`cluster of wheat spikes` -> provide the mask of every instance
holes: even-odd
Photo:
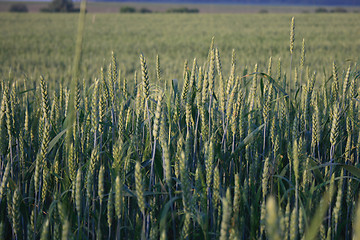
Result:
[[[134,85],[120,75],[114,53],[108,67],[102,68],[100,76],[90,85],[76,83],[72,91],[61,85],[49,91],[46,78],[40,77],[35,89],[29,79],[1,79],[0,141],[0,236],[9,239],[140,239],[317,239],[360,239],[360,220],[359,195],[360,121],[356,65],[341,72],[334,62],[331,78],[319,77],[305,66],[305,41],[299,55],[300,60],[287,77],[282,71],[280,61],[275,71],[271,59],[266,73],[260,72],[256,64],[252,73],[238,73],[234,51],[229,74],[224,74],[218,49],[212,40],[207,61],[200,66],[196,59],[190,65],[185,61],[182,85],[175,80],[168,81],[162,77],[159,56],[156,60],[156,75],[150,76],[145,55],[140,55],[139,74],[134,73]],[[292,18],[290,44],[292,65],[296,64],[297,51],[294,47],[295,24]]]

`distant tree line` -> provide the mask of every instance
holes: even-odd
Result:
[[[186,7],[182,7],[180,8],[176,8],[168,9],[167,12],[172,13],[197,13],[200,11],[197,9],[190,9]]]
[[[150,13],[153,12],[149,9],[145,8],[140,8],[139,10],[134,7],[128,6],[124,6],[120,8],[120,13]],[[193,9],[192,9],[185,7],[180,7],[178,8],[172,8],[167,10],[166,12],[169,13],[199,13],[199,10],[195,8]]]
[[[359,6],[359,0],[302,0],[185,0],[187,1],[181,0],[147,0],[147,2],[168,3],[184,3],[184,2],[196,4],[199,3],[221,3],[240,4],[244,4],[265,5],[297,5],[326,6]],[[130,2],[144,2],[144,0],[133,0]],[[119,1],[117,0],[108,0],[111,1]]]
[[[338,7],[328,10],[328,9],[324,7],[320,7],[314,10],[316,11],[314,12],[319,13],[330,13],[328,12],[333,13],[345,13],[348,11],[344,8],[340,7]]]
[[[151,10],[146,8],[142,8],[138,10],[136,8],[129,6],[124,6],[120,8],[120,13],[134,13],[138,12],[139,13],[149,13],[153,12]]]
[[[44,8],[39,11],[46,12],[79,12],[80,10],[79,8],[75,8],[73,3],[72,0],[52,0],[52,1],[47,8]]]
[[[16,4],[12,4],[10,7],[9,11],[12,12],[28,12],[28,9],[26,4],[20,3],[14,3]]]

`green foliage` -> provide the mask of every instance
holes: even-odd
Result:
[[[172,8],[167,10],[168,13],[198,13],[199,11],[199,10],[195,8],[193,9],[192,9],[185,7],[180,7],[178,8]]]
[[[49,4],[48,8],[44,8],[40,10],[43,12],[79,12],[80,10],[81,9],[74,8],[74,4],[73,4],[72,0],[51,0],[53,1]]]
[[[124,6],[120,8],[120,13],[152,13],[152,10],[151,10],[147,8],[143,7],[138,10],[134,7],[128,6]]]
[[[128,6],[124,6],[120,8],[120,13],[135,13],[136,11],[137,10],[133,7]]]
[[[26,4],[20,3],[14,3],[16,4],[12,4],[10,7],[9,12],[28,12],[28,9]]]
[[[328,11],[328,9],[321,7],[316,9],[315,8],[315,13],[327,13]]]
[[[347,13],[348,12],[345,8],[339,7],[337,7],[333,9],[330,11],[333,13]]]
[[[139,13],[151,13],[152,11],[150,9],[146,8],[141,8],[139,11]]]
[[[349,67],[322,63],[324,73],[313,74],[310,43],[301,51],[294,37],[292,56],[294,60],[286,66],[283,59],[275,69],[271,57],[269,63],[254,60],[255,71],[239,66],[239,58],[232,49],[226,64],[226,56],[220,60],[219,44],[210,38],[205,44],[206,53],[195,59],[192,65],[179,63],[181,75],[177,80],[168,77],[162,67],[167,64],[163,57],[149,58],[142,52],[130,72],[134,83],[130,83],[119,67],[123,62],[113,54],[98,66],[99,71],[80,84],[83,71],[79,66],[86,58],[87,47],[81,48],[84,26],[80,25],[72,75],[58,74],[71,83],[59,82],[48,77],[23,78],[11,73],[1,78],[0,131],[2,135],[0,158],[0,233],[7,229],[5,238],[52,238],[147,239],[183,238],[196,239],[229,239],[337,239],[344,235],[347,240],[358,235],[359,215],[360,103],[358,92],[359,71],[356,61],[348,63]],[[279,54],[288,60],[289,47]],[[85,22],[85,15],[82,11],[80,24]],[[288,38],[285,34],[284,46],[288,46]],[[296,28],[296,37],[303,33]],[[295,82],[289,81],[291,73]],[[302,22],[297,19],[297,28]]]

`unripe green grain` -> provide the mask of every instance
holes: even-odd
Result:
[[[104,124],[103,124],[105,120],[106,106],[106,99],[109,99],[105,97],[105,94],[100,94],[99,99],[99,107],[98,111],[99,111],[98,127],[98,131],[100,135],[104,134]]]
[[[114,211],[114,199],[112,189],[110,189],[110,190],[107,203],[107,222],[109,229],[111,228],[112,224],[113,217]]]
[[[171,186],[171,168],[170,155],[170,151],[168,142],[167,135],[168,130],[166,126],[166,122],[165,117],[162,117],[161,119],[160,132],[160,142],[162,147],[163,153],[163,167],[165,174],[164,173],[166,184],[167,182],[168,186]]]
[[[353,240],[358,240],[360,237],[360,202],[359,200],[356,208],[355,219],[355,220],[353,228],[354,229],[353,236]]]
[[[104,181],[105,169],[104,165],[101,165],[100,168],[98,176],[98,193],[100,205],[102,205],[103,200],[104,196]]]
[[[218,109],[222,112],[226,111],[225,110],[225,96],[224,81],[222,73],[222,67],[221,63],[220,54],[218,48],[216,48],[215,56],[216,55],[217,70],[219,77],[219,95],[220,109]]]
[[[234,88],[235,76],[236,65],[235,50],[233,50],[232,53],[232,60],[230,73],[229,78],[228,80],[225,95],[226,93],[225,97],[229,97],[229,93],[230,94],[232,89]]]
[[[214,157],[214,146],[213,141],[211,138],[206,146],[205,144],[205,150],[206,156],[205,163],[206,179],[207,191],[208,195],[211,187],[212,178],[213,174],[213,170],[214,166],[213,167]]]
[[[298,219],[299,217],[298,224],[298,233],[300,236],[300,238],[303,238],[304,232],[305,228],[304,230],[305,225],[304,220],[304,209],[301,207],[300,206],[298,211],[299,213]]]
[[[90,200],[92,193],[94,178],[94,174],[97,163],[99,160],[99,156],[98,151],[99,151],[98,147],[97,147],[92,150],[90,161],[90,164],[87,171],[86,186],[86,195]]]
[[[185,213],[185,219],[184,221],[180,239],[188,239],[190,233],[190,229],[191,217],[190,213],[186,212]]]
[[[262,191],[263,199],[264,201],[267,194],[268,190],[267,191],[268,187],[268,182],[270,173],[269,172],[270,165],[269,164],[269,158],[266,158],[264,162],[263,172],[262,177]]]
[[[130,128],[131,126],[130,127],[131,122],[132,110],[131,108],[128,108],[126,112],[126,117],[125,124],[126,130],[132,129]]]
[[[333,82],[331,88],[331,100],[330,98],[331,104],[338,100],[339,96],[339,87],[338,70],[335,62],[333,62]]]
[[[48,189],[49,174],[49,170],[47,166],[47,163],[45,163],[43,169],[42,177],[43,177],[42,191],[41,196],[41,201],[44,202],[45,200]]]
[[[13,229],[16,236],[19,240],[21,237],[21,226],[20,217],[21,219],[20,213],[20,209],[21,199],[20,192],[18,188],[16,188],[13,195],[12,202],[12,217]]]
[[[238,220],[240,212],[240,203],[241,199],[240,184],[240,178],[239,173],[236,173],[235,176],[234,180],[235,182],[234,192],[233,209],[233,216],[232,225],[236,227],[238,223]]]
[[[333,110],[333,115],[331,128],[330,135],[330,142],[332,146],[336,146],[335,145],[337,141],[337,137],[339,134],[338,128],[339,126],[339,122],[340,114],[339,109],[335,103]]]
[[[30,226],[28,230],[28,232],[32,233],[31,235],[35,234],[36,227],[35,218],[35,211],[34,207],[31,211],[30,216],[30,224],[29,224]]]
[[[276,203],[274,197],[272,197],[272,196],[268,198],[266,204],[266,230],[268,234],[269,239],[280,240],[281,238],[281,233],[279,230],[279,219],[277,211]]]
[[[284,219],[286,232],[285,230],[285,239],[289,239],[289,232],[291,220],[291,212],[290,205],[290,201],[288,198],[287,204],[285,210]]]
[[[226,117],[229,121],[231,117],[233,111],[236,111],[233,109],[236,96],[238,92],[238,86],[235,81],[232,87],[230,95],[228,97],[226,112]]]
[[[62,227],[62,240],[67,240],[69,239],[69,235],[70,229],[71,228],[69,220],[66,219],[63,224]]]
[[[149,95],[149,88],[150,88],[148,72],[146,61],[146,60],[143,54],[140,55],[140,60],[142,75],[143,87],[143,91],[145,99],[148,99]]]
[[[297,212],[296,208],[293,208],[292,213],[291,211],[290,226],[290,239],[296,239],[296,237],[298,233],[298,225]]]
[[[293,158],[293,169],[296,181],[297,183],[299,180],[299,167],[300,163],[299,159],[299,155],[298,150],[299,152],[298,145],[296,138],[293,144],[293,150],[292,152],[293,156],[292,160]]]
[[[342,98],[343,104],[345,104],[345,100],[347,96],[347,94],[346,94],[350,86],[351,82],[349,80],[351,67],[349,66],[346,73],[343,83],[343,95],[342,93],[343,100]]]
[[[10,161],[8,161],[6,165],[4,173],[2,177],[2,180],[0,186],[0,204],[3,197],[6,190],[7,183],[9,175],[10,169]]]
[[[94,84],[92,97],[91,108],[91,128],[93,133],[97,131],[98,119],[98,100],[99,84],[99,80],[97,79],[95,79],[95,83]]]
[[[177,149],[176,156],[176,160],[174,168],[175,172],[175,175],[177,179],[180,179],[180,161],[182,161],[181,158],[181,154],[183,151],[184,140],[182,136],[180,136],[177,142]]]
[[[320,128],[319,111],[316,99],[314,102],[315,107],[314,108],[315,111],[312,115],[312,138],[311,145],[312,149],[315,149],[320,140]]]
[[[186,159],[187,159],[184,151],[181,151],[180,156],[179,166],[181,182],[182,193],[183,195],[182,200],[185,211],[190,211],[191,205],[191,191],[190,193],[191,186],[189,180],[188,172],[187,168]]]
[[[210,53],[209,71],[209,80],[209,92],[210,96],[213,95],[214,91],[215,83],[214,84],[215,76],[215,51],[213,48]]]
[[[47,240],[49,235],[49,227],[50,223],[49,216],[45,221],[43,225],[42,231],[41,234],[40,240]]]
[[[218,164],[215,168],[214,172],[213,185],[213,196],[212,200],[213,202],[213,206],[216,210],[217,209],[220,199],[220,176]]]
[[[156,75],[157,79],[159,82],[160,84],[161,80],[161,75],[160,62],[160,58],[158,54],[156,56]]]
[[[34,178],[34,185],[35,193],[38,193],[39,189],[40,179],[41,160],[40,159],[39,154],[38,154],[35,161],[35,165]]]
[[[45,80],[43,76],[40,76],[40,84],[41,90],[42,102],[42,106],[43,116],[47,119],[49,120],[49,111],[50,107],[49,106],[48,95],[47,86]]]
[[[81,93],[80,84],[79,80],[76,85],[75,92],[74,101],[74,105],[75,113],[77,116],[80,109]]]
[[[202,104],[204,105],[206,102],[208,98],[209,94],[209,81],[208,72],[206,71],[205,70],[203,83],[202,90]]]
[[[222,217],[220,235],[220,240],[224,240],[228,239],[229,231],[230,227],[230,223],[231,215],[232,211],[231,197],[230,189],[228,188],[226,192],[226,197],[222,199],[223,209],[222,207],[223,212]]]
[[[269,58],[268,66],[267,75],[271,76],[272,72],[272,57]]]
[[[75,202],[76,210],[79,216],[80,216],[81,210],[81,186],[82,174],[81,167],[80,167],[77,172],[76,179],[75,198]]]
[[[115,183],[115,210],[117,218],[119,219],[121,218],[122,198],[122,185],[119,174],[116,178]]]
[[[59,154],[56,154],[53,165],[53,169],[55,176],[54,175],[55,181],[55,185],[58,185],[60,173],[59,166]]]
[[[185,108],[185,115],[186,125],[189,127],[194,126],[194,121],[192,117],[192,106],[188,103],[186,103]]]
[[[75,156],[76,152],[75,154],[74,145],[72,144],[70,144],[70,147],[68,151],[68,166],[69,176],[71,180],[71,181],[75,181],[76,175],[76,171]]]
[[[293,16],[291,20],[290,33],[290,54],[293,54],[294,45],[295,37],[295,19]]]
[[[157,101],[157,105],[155,115],[153,127],[153,133],[154,139],[157,139],[158,135],[160,119],[161,115],[161,107],[163,95],[161,91],[158,95]]]
[[[142,179],[141,169],[141,165],[139,161],[137,161],[135,165],[135,178],[136,192],[138,204],[139,207],[141,212],[142,212],[143,216],[145,216],[145,206],[144,189]]]

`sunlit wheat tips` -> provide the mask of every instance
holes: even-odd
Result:
[[[149,90],[150,86],[147,66],[146,60],[143,54],[141,54],[140,57],[141,70],[142,74],[143,87],[143,91],[145,99],[147,99],[149,96]]]
[[[293,54],[294,47],[295,35],[295,19],[293,16],[291,20],[290,33],[290,53]]]

